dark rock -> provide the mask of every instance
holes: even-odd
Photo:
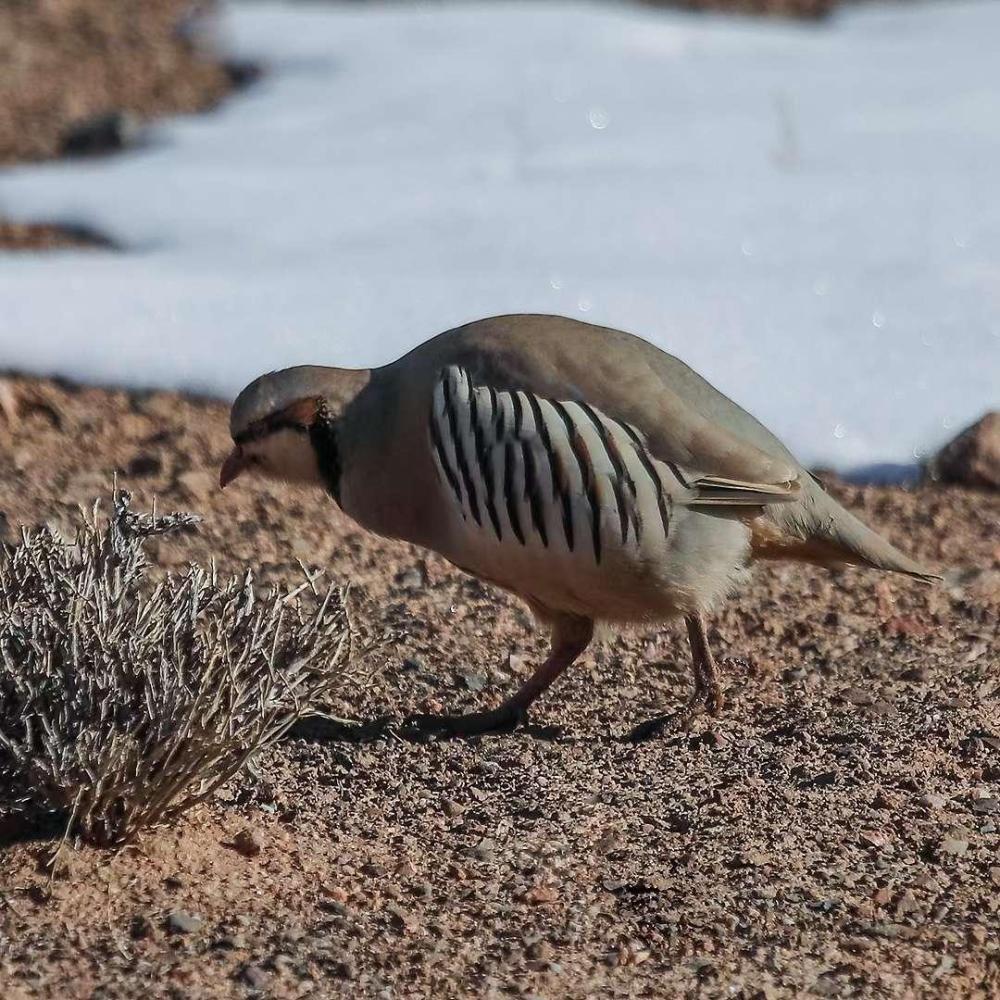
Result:
[[[318,904],[319,908],[326,912],[332,913],[338,916],[345,917],[349,915],[350,911],[349,907],[344,903],[338,900],[332,899],[321,899]]]
[[[263,67],[258,63],[251,60],[231,59],[222,63],[223,70],[234,89],[238,90],[247,88],[261,79],[264,74]]]
[[[415,928],[416,922],[410,914],[402,907],[395,903],[389,903],[386,907],[386,911],[392,925],[396,930],[403,931],[409,931]]]
[[[334,966],[334,974],[346,980],[352,980],[356,978],[357,974],[357,969],[353,960],[349,957],[343,957]]]
[[[941,449],[930,464],[928,471],[932,478],[971,486],[1000,489],[1000,411],[993,411],[988,413],[976,423],[962,431],[959,435]]]
[[[812,776],[804,777],[797,783],[800,788],[825,787],[838,784],[840,777],[839,770],[833,769],[826,771],[820,772]]]
[[[267,972],[258,966],[250,964],[242,966],[239,972],[239,978],[251,988],[260,990],[266,988],[269,978]]]
[[[152,453],[140,453],[130,460],[126,468],[126,475],[139,478],[156,475],[161,472],[162,464],[160,457]]]
[[[725,747],[728,741],[725,734],[717,730],[709,729],[702,734],[702,742],[711,748],[720,749]]]
[[[140,136],[140,126],[135,116],[125,111],[112,111],[83,120],[72,126],[63,136],[60,145],[60,153],[65,156],[92,156],[108,154],[137,146]]]
[[[239,853],[247,857],[256,857],[261,853],[264,843],[262,836],[256,831],[250,828],[244,828],[238,832],[233,841],[233,845]]]

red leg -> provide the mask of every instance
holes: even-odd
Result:
[[[700,712],[705,711],[714,717],[719,715],[724,703],[724,699],[714,659],[708,641],[704,617],[699,613],[684,617],[692,654],[692,662],[694,677],[694,691],[686,706],[679,711],[658,716],[639,724],[629,735],[629,739],[636,742],[651,738],[667,726],[683,728]]]
[[[544,662],[519,689],[496,708],[492,710],[461,715],[421,715],[410,717],[406,723],[422,732],[464,736],[512,730],[525,720],[530,706],[584,651],[592,638],[594,625],[592,619],[564,614],[555,617],[552,624],[550,654]]]

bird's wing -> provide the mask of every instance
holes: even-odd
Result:
[[[639,338],[617,331],[554,317],[516,316],[477,322],[462,330],[455,339],[441,337],[438,369],[452,362],[469,369],[475,384],[489,384],[498,389],[521,390],[544,398],[585,404],[612,420],[634,428],[656,460],[677,465],[691,481],[705,478],[794,490],[802,470],[775,438],[773,448],[765,444],[772,436],[757,426],[756,444],[750,441],[756,422],[680,362]],[[724,419],[729,410],[746,418],[743,422]],[[739,432],[745,423],[750,429],[746,435]]]
[[[929,579],[932,575],[860,522],[814,482],[786,448],[766,427],[682,362],[645,341],[623,332],[555,316],[515,315],[479,320],[445,333],[416,349],[400,366],[399,375],[426,399],[423,387],[432,384],[439,370],[453,363],[469,370],[475,385],[490,385],[497,391],[521,391],[542,398],[585,404],[608,420],[635,430],[652,460],[672,464],[689,483],[698,483],[701,496],[707,501],[760,491],[798,502],[769,504],[763,509],[779,530],[779,543],[772,554],[801,558],[797,542],[819,539],[842,559]]]
[[[526,533],[537,532],[545,543],[554,522],[571,549],[582,534],[591,532],[595,553],[600,553],[602,509],[610,512],[623,542],[642,519],[659,518],[665,527],[674,504],[702,508],[762,507],[796,498],[794,486],[742,480],[705,474],[694,475],[652,453],[641,430],[614,419],[585,401],[543,396],[523,389],[500,389],[490,384],[476,384],[468,369],[451,364],[440,371],[434,385],[429,432],[437,468],[463,514],[502,538],[508,529],[523,543]]]

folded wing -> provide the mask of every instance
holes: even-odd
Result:
[[[677,505],[706,509],[739,508],[752,517],[751,509],[795,499],[797,483],[771,484],[689,472],[674,462],[661,460],[651,449],[643,429],[612,418],[584,400],[550,398],[530,391],[476,384],[468,370],[452,364],[441,370],[435,383],[430,418],[430,438],[438,471],[463,519],[501,541],[589,550],[599,562],[609,546],[639,545],[648,532],[665,539],[669,533],[672,509]]]

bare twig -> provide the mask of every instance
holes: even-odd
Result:
[[[265,746],[339,686],[352,666],[352,626],[341,591],[316,587],[316,573],[289,594],[273,589],[266,599],[256,597],[252,576],[220,583],[214,573],[192,565],[179,576],[150,584],[142,545],[148,537],[191,527],[198,519],[186,514],[150,515],[132,512],[129,493],[116,489],[111,517],[102,521],[97,510],[81,513],[82,524],[75,539],[68,543],[48,529],[24,532],[20,547],[0,549],[0,784],[22,789],[24,802],[71,813],[67,829],[101,845],[125,843],[145,826],[166,821],[208,797]]]

